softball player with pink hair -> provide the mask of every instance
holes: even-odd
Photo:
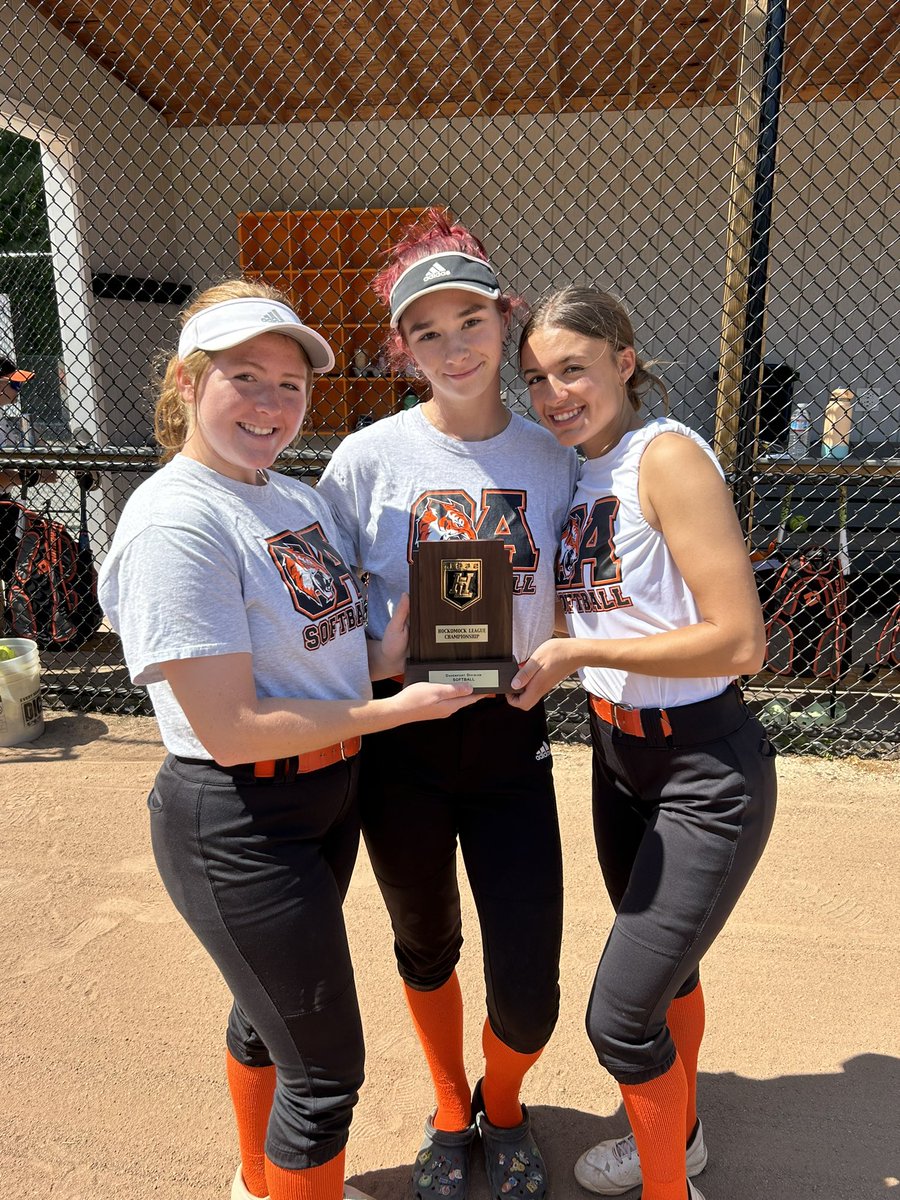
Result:
[[[412,1171],[415,1200],[465,1200],[473,1142],[482,1144],[492,1200],[543,1200],[547,1173],[519,1089],[549,1039],[558,1015],[558,972],[562,925],[562,863],[547,727],[542,706],[518,712],[499,696],[485,698],[426,738],[391,732],[366,740],[361,763],[360,795],[365,843],[393,925],[397,961],[407,1003],[434,1083],[436,1103]],[[554,616],[553,555],[575,479],[576,458],[533,421],[505,408],[499,380],[512,308],[479,240],[435,209],[388,253],[388,263],[372,284],[390,310],[394,362],[413,367],[429,386],[426,401],[344,438],[319,482],[367,578],[371,632],[377,638],[407,590],[410,564],[424,540],[498,538],[507,546],[514,574],[513,652],[521,662],[552,632]],[[488,1013],[481,1030],[485,1072],[473,1092],[463,1060],[463,1007],[456,969],[462,943],[457,867],[458,850],[462,855],[481,925]],[[376,696],[398,691],[399,681],[376,683]]]

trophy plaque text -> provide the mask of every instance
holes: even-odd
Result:
[[[470,683],[476,693],[507,693],[518,666],[512,654],[512,611],[513,579],[509,551],[501,540],[457,540],[421,542],[410,567],[410,629],[409,650],[405,682]]]

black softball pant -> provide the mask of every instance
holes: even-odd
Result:
[[[0,584],[8,587],[14,574],[16,557],[19,543],[17,533],[19,510],[14,504],[8,503],[13,498],[8,494],[0,491]]]
[[[368,736],[363,743],[360,785],[363,832],[370,859],[392,922],[399,974],[413,990],[434,991],[449,979],[458,961],[463,940],[457,872],[457,845],[461,851],[480,923],[489,1020],[496,1037],[518,1052],[530,1054],[544,1047],[557,1021],[559,1005],[559,962],[562,927],[562,858],[546,721],[542,705],[524,714],[499,697],[487,698],[441,722],[415,724]],[[396,682],[376,683],[376,696],[399,690]]]
[[[352,1113],[363,1080],[364,1054],[363,1039],[342,908],[358,850],[357,758],[298,776],[294,783],[236,777],[235,771],[167,757],[149,796],[153,852],[163,881],[174,904],[214,960],[234,998],[226,1035],[229,1052],[240,1062],[255,1068],[275,1063],[277,1082],[265,1149],[270,1160],[284,1169],[303,1169],[330,1161],[346,1145]]]
[[[665,1073],[675,1061],[675,1050],[665,1019],[671,999],[691,992],[698,984],[700,961],[726,922],[763,852],[774,818],[777,791],[773,749],[763,729],[733,687],[714,699],[669,711],[675,732],[672,746],[654,746],[609,726],[590,711],[593,752],[593,821],[598,858],[616,916],[597,970],[587,1013],[588,1034],[602,1065],[621,1083],[640,1084]]]

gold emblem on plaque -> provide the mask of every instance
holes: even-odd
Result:
[[[441,598],[461,612],[479,601],[482,596],[482,559],[446,559],[442,561]]]

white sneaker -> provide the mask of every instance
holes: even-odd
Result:
[[[240,1166],[239,1165],[232,1187],[231,1200],[268,1200],[268,1197],[258,1198],[248,1191],[244,1182]],[[369,1196],[345,1181],[344,1188],[344,1200],[373,1200]]]
[[[246,1187],[243,1178],[240,1164],[239,1165],[232,1185],[231,1196],[231,1200],[268,1200],[268,1197],[260,1198],[255,1197]]]
[[[639,1157],[633,1134],[629,1133],[626,1137],[603,1141],[582,1154],[575,1164],[574,1173],[579,1184],[591,1192],[601,1195],[620,1195],[641,1185],[642,1179]],[[692,1177],[700,1173],[707,1164],[708,1154],[703,1137],[702,1123],[698,1122],[697,1129],[686,1150],[687,1176]],[[704,1200],[694,1188],[692,1200]]]
[[[705,1200],[705,1198],[699,1190],[688,1179],[688,1200]]]

